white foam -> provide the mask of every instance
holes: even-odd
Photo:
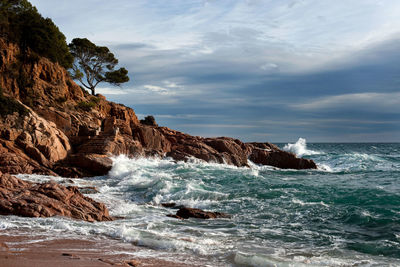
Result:
[[[286,262],[280,259],[265,255],[250,255],[242,253],[236,253],[234,258],[234,262],[237,264],[245,266],[258,267],[288,267],[297,266],[301,267],[312,266],[298,262]]]
[[[330,206],[322,201],[318,202],[304,202],[298,199],[294,198],[292,199],[292,203],[297,204],[301,205],[299,206],[314,205],[320,205],[325,207],[329,207]]]
[[[1,220],[0,223],[0,230],[5,230],[10,229],[16,227],[16,225],[12,223],[5,221]]]
[[[300,157],[310,155],[314,155],[321,154],[321,152],[311,150],[307,149],[306,139],[302,138],[299,138],[297,142],[293,144],[289,143],[285,145],[283,149],[287,151],[295,153],[296,155]]]

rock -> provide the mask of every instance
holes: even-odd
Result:
[[[190,135],[164,127],[158,127],[153,116],[148,116],[140,122],[131,108],[108,101],[102,95],[92,96],[78,86],[69,76],[66,70],[45,58],[40,58],[36,63],[22,62],[18,59],[19,47],[0,38],[0,83],[5,95],[23,103],[29,110],[29,115],[24,117],[13,114],[0,118],[0,170],[7,173],[36,173],[54,175],[58,174],[68,177],[81,177],[107,174],[112,164],[110,156],[124,154],[132,157],[145,156],[168,156],[178,160],[188,160],[195,158],[203,161],[234,165],[239,167],[248,166],[248,159],[258,164],[270,165],[281,168],[317,168],[313,160],[299,159],[293,154],[283,151],[270,143],[243,143],[239,140],[225,137],[205,138]],[[94,107],[86,111],[79,108],[81,102],[92,102]],[[19,81],[23,78],[29,80],[23,87]],[[19,66],[15,70],[12,66]]]
[[[165,216],[177,219],[180,219],[182,220],[185,219],[175,214],[168,214]]]
[[[177,205],[177,204],[173,202],[171,203],[161,203],[161,206],[167,208],[178,209],[185,208],[185,206],[183,205]]]
[[[83,153],[79,154],[70,155],[64,164],[68,166],[72,166],[80,168],[85,173],[89,174],[91,176],[95,175],[96,176],[106,175],[110,171],[112,167],[112,160],[108,156],[99,154],[86,154]]]
[[[124,264],[128,266],[136,267],[140,266],[140,261],[136,260],[128,260],[124,261]]]
[[[32,174],[30,173],[49,175],[56,175],[54,172],[38,163],[25,154],[24,151],[17,147],[15,145],[13,142],[3,141],[2,142],[0,138],[0,170],[4,173],[16,174],[23,173],[27,173]]]
[[[315,163],[312,160],[300,158],[297,158],[295,154],[278,149],[275,145],[268,144],[253,143],[249,143],[249,159],[253,162],[257,164],[268,165],[284,169],[316,169],[317,167]]]
[[[173,202],[171,203],[161,203],[161,206],[168,208],[174,208],[176,205],[177,204]]]
[[[133,137],[140,142],[143,148],[148,152],[156,152],[153,154],[157,154],[161,155],[171,150],[171,144],[161,131],[157,128],[149,126],[136,126],[133,130]],[[147,153],[150,154],[152,153]]]
[[[69,141],[66,135],[61,131],[57,127],[54,123],[47,121],[25,106],[30,111],[28,115],[24,117],[17,116],[18,114],[9,115],[5,117],[0,117],[0,126],[4,129],[12,129],[13,134],[7,134],[7,139],[2,142],[2,146],[7,148],[9,154],[14,154],[18,157],[30,159],[28,164],[33,165],[32,162],[37,162],[39,166],[43,166],[49,169],[56,162],[65,158],[71,149]],[[24,169],[24,161],[16,160],[19,164],[21,169]],[[29,174],[31,171],[27,170]],[[14,137],[18,135],[15,139]]]
[[[40,184],[33,183],[19,179],[8,174],[2,174],[0,177],[0,215],[14,215],[26,217],[41,217],[64,216],[91,222],[96,221],[109,221],[113,220],[104,204],[95,201],[88,197],[83,196],[79,191],[77,187],[73,186],[65,187],[52,182]]]
[[[231,218],[231,215],[225,213],[217,212],[204,211],[204,210],[193,208],[183,207],[185,208],[181,208],[177,211],[175,219],[176,218],[180,218],[187,219],[191,217],[194,218],[205,219],[224,218]],[[168,216],[171,217],[173,216]]]

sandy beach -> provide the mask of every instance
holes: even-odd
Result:
[[[94,241],[71,239],[53,239],[49,240],[44,236],[31,236],[27,235],[21,236],[10,233],[0,232],[0,267],[36,267],[49,266],[68,267],[73,266],[78,267],[101,266],[143,266],[152,267],[161,266],[170,267],[174,266],[183,267],[193,267],[198,265],[167,261],[149,257],[145,258],[132,256],[132,252],[142,249],[129,243],[123,243],[117,240],[99,239]]]

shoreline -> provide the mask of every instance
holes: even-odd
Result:
[[[156,257],[136,256],[132,254],[143,249],[130,243],[123,242],[119,240],[99,237],[94,240],[88,240],[70,239],[65,237],[61,237],[56,239],[50,238],[43,233],[43,235],[31,235],[25,233],[15,235],[16,231],[1,230],[0,233],[0,267],[36,267],[49,266],[68,267],[72,266],[77,267],[102,266],[131,266],[156,267],[160,266],[171,267],[197,267],[205,265],[198,265],[161,259]]]

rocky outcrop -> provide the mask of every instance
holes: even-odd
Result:
[[[195,158],[209,162],[229,164],[239,166],[248,166],[248,159],[257,164],[271,165],[276,167],[299,169],[317,167],[311,160],[299,159],[293,154],[283,151],[270,143],[244,143],[239,140],[225,137],[207,138],[190,135],[164,127],[158,127],[152,115],[140,122],[132,109],[106,100],[103,95],[91,96],[79,87],[69,76],[66,70],[44,58],[22,63],[18,60],[19,48],[0,39],[0,86],[6,96],[12,97],[24,104],[29,111],[29,115],[21,116],[16,113],[0,117],[0,170],[9,173],[36,173],[74,177],[105,175],[112,166],[110,156],[124,154],[134,157],[141,156],[168,156],[178,160],[185,160]]]
[[[113,220],[104,204],[95,201],[89,198],[84,196],[79,192],[78,188],[73,186],[65,187],[52,182],[41,184],[33,183],[21,180],[8,174],[2,174],[0,171],[0,215],[15,215],[27,217],[41,217],[64,216],[91,222],[98,221],[108,221]]]
[[[225,213],[217,212],[206,211],[199,209],[194,208],[182,207],[176,213],[176,215],[168,215],[166,216],[171,217],[179,219],[185,219],[192,218],[205,219],[226,218],[231,218],[231,215]]]
[[[298,158],[295,154],[288,152],[280,150],[277,146],[269,143],[247,143],[249,160],[250,160],[254,163],[262,165],[267,165],[276,167],[284,169],[316,169],[317,167],[314,161],[308,159]]]
[[[71,148],[68,137],[62,131],[57,128],[55,124],[40,117],[36,113],[25,106],[29,110],[28,115],[23,117],[16,113],[4,117],[0,117],[0,142],[0,170],[9,173],[35,173],[56,174],[50,170],[55,163],[66,158]]]

